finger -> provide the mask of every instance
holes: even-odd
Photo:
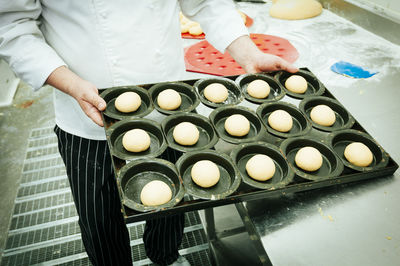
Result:
[[[103,123],[101,115],[99,111],[96,107],[92,106],[88,108],[87,109],[86,111],[84,110],[88,117],[94,122],[98,125],[102,127],[103,125]]]
[[[98,110],[103,111],[106,107],[106,103],[103,98],[102,98],[98,95],[97,88],[96,91],[91,91],[93,90],[88,91],[84,98],[85,102],[86,101],[97,108]]]
[[[256,68],[252,65],[253,66],[248,66],[244,67],[245,72],[249,74],[253,74],[257,73],[257,72]]]
[[[279,70],[283,70],[291,73],[295,73],[298,72],[299,69],[295,67],[291,64],[285,60],[280,58],[280,59],[277,63],[277,69]]]

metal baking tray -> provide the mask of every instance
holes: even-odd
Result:
[[[286,195],[286,194],[364,180],[391,175],[398,169],[398,165],[352,116],[317,78],[313,73],[306,68],[302,68],[300,72],[312,86],[315,94],[308,94],[304,97],[292,96],[288,93],[277,102],[288,102],[295,105],[307,118],[312,126],[312,130],[305,130],[303,135],[293,137],[289,134],[276,134],[268,128],[264,116],[267,114],[270,102],[263,104],[245,100],[241,104],[253,110],[257,115],[262,123],[262,133],[250,143],[246,141],[233,144],[225,141],[221,136],[214,149],[220,153],[224,153],[229,156],[236,168],[235,172],[240,174],[243,180],[238,188],[231,194],[225,197],[212,200],[194,198],[187,193],[184,200],[171,207],[157,208],[144,212],[133,210],[124,205],[123,191],[119,179],[122,169],[128,162],[113,155],[110,127],[119,120],[108,116],[104,112],[102,116],[108,144],[111,151],[116,180],[122,203],[122,211],[128,223],[138,221],[151,219],[177,213],[210,208],[239,202]],[[327,147],[336,153],[342,151],[345,142],[361,140],[372,142],[374,146],[371,151],[380,153],[370,167],[362,168],[353,167],[345,162],[340,162],[343,169],[342,174],[327,179],[320,176],[313,176],[313,173],[302,173],[292,161],[292,153],[303,143],[311,143],[316,141],[320,147]],[[251,154],[251,146],[257,147],[257,142],[272,150],[279,151],[288,164],[292,176],[288,182],[285,176],[285,182],[276,179],[277,185],[272,184],[262,185],[252,185],[248,177],[242,177],[246,174],[242,166],[236,164],[235,159],[240,160],[238,151],[242,145],[247,147],[244,153],[247,157]],[[325,102],[333,102],[338,109],[334,110],[340,119],[344,118],[351,120],[351,124],[341,121],[342,127],[335,125],[333,131],[319,127],[309,119],[309,110],[310,102],[321,103],[321,97],[326,97]],[[263,73],[276,81],[281,86],[281,90],[285,92],[284,83],[289,74],[276,71],[275,73]],[[238,87],[246,86],[241,76],[227,76],[223,78],[237,82]],[[343,161],[343,156],[339,155],[333,156],[326,155],[327,164],[335,164],[332,158]],[[193,87],[198,79],[178,81]],[[156,84],[135,85],[147,91]],[[195,113],[208,107],[202,106],[191,112]],[[263,148],[255,148],[255,153],[262,152]],[[113,88],[104,89],[103,94],[110,90],[116,90]],[[180,173],[179,179],[182,183],[182,173]],[[165,153],[160,158],[167,159]],[[183,152],[176,152],[180,157]],[[310,97],[318,97],[311,101]],[[275,151],[274,156],[280,157]],[[279,164],[285,163],[280,159]],[[315,89],[317,85],[322,87]],[[285,169],[285,165],[280,165]],[[246,76],[248,80],[252,79]]]

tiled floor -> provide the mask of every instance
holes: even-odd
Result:
[[[17,265],[29,265],[41,263],[47,265],[59,264],[76,265],[90,265],[81,240],[76,210],[72,198],[65,170],[56,145],[57,141],[51,127],[46,127],[33,130],[28,140],[28,146],[22,172],[21,181],[15,202],[15,206],[10,226],[2,261],[2,265],[6,266]],[[185,232],[180,252],[194,265],[211,265],[207,240],[198,212],[186,213],[185,222]],[[151,263],[146,256],[142,239],[144,227],[144,221],[128,225],[131,237],[132,255],[135,265],[145,265]]]

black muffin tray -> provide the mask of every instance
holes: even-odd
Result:
[[[155,104],[154,90],[169,83],[160,83],[129,86],[137,91],[148,92],[147,109],[164,114],[162,120],[151,124],[151,114],[143,118],[139,115],[109,116],[106,111],[102,114],[108,145],[111,152],[116,181],[122,204],[122,210],[127,222],[141,221],[178,213],[209,208],[238,202],[285,195],[291,193],[315,189],[391,175],[398,169],[398,165],[317,78],[313,73],[303,67],[298,74],[303,76],[308,82],[310,90],[302,96],[287,92],[284,83],[291,74],[286,72],[264,73],[222,77],[238,87],[237,101],[227,102],[219,106],[212,106],[204,101],[199,84],[205,83],[204,79],[195,79],[170,82],[174,85],[178,84],[189,93],[193,106],[185,106],[185,110],[176,110],[179,112],[164,112]],[[124,132],[136,124],[141,125],[156,137],[158,145],[153,150],[128,157],[118,156],[123,148],[116,141],[121,136],[116,136],[116,132]],[[221,184],[213,188],[203,189],[199,187],[191,180],[189,171],[195,162],[204,159],[213,161],[221,170]],[[162,180],[172,189],[173,197],[171,201],[160,206],[148,207],[141,205],[139,195],[142,187],[151,180]],[[274,161],[276,169],[274,176],[267,181],[256,181],[248,176],[245,167],[246,162],[255,154],[266,154]],[[170,132],[176,124],[183,121],[193,122],[204,134],[201,144],[193,147],[179,147],[174,141]],[[354,141],[359,141],[368,146],[374,155],[373,161],[369,167],[357,167],[347,162],[343,155],[344,147]],[[231,112],[247,115],[254,132],[242,138],[231,138],[220,123]],[[305,146],[312,146],[320,150],[323,158],[323,166],[315,172],[307,172],[297,167],[294,159],[296,151]],[[269,127],[267,120],[270,113],[278,108],[288,111],[292,116],[295,127],[293,132],[280,133]],[[276,95],[263,100],[257,101],[248,97],[244,101],[241,93],[247,97],[245,90],[247,83],[260,77],[268,82]],[[334,110],[338,122],[330,128],[319,126],[310,120],[310,109],[317,104],[326,104]],[[111,105],[113,97],[107,96],[115,92],[124,91],[126,87],[106,88],[102,93]],[[209,117],[196,111],[208,109]],[[196,108],[201,100],[202,108]],[[136,185],[129,188],[129,182]],[[130,194],[132,198],[124,198]]]

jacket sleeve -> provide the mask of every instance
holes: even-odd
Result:
[[[237,38],[244,35],[248,35],[248,31],[236,9],[232,0],[180,0],[180,4],[183,14],[192,20],[199,22],[206,35],[207,40],[218,50],[224,53],[225,49]]]
[[[42,33],[39,28],[39,18],[42,10],[40,1],[30,0],[2,0],[0,4],[0,56],[6,60],[17,75],[29,84],[35,89],[39,89],[44,83],[50,74],[57,68],[66,64],[46,42]]]

